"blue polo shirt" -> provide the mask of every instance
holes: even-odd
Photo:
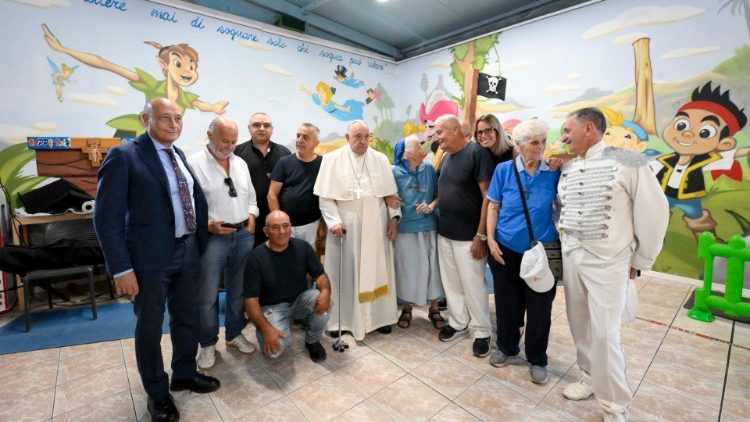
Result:
[[[519,156],[514,160],[500,163],[495,169],[487,195],[488,200],[501,204],[495,232],[495,237],[498,242],[518,253],[522,253],[530,248],[530,241],[525,217],[518,187],[513,170],[518,172],[525,192],[534,234],[538,241],[549,242],[558,240],[558,233],[553,221],[552,205],[557,194],[557,187],[560,176],[560,171],[551,171],[546,162],[542,161],[538,169],[532,177],[527,173]]]

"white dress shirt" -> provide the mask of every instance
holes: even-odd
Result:
[[[204,192],[208,205],[208,221],[221,220],[227,223],[235,224],[245,221],[251,213],[257,217],[259,213],[255,192],[247,165],[244,161],[233,154],[229,155],[229,176],[232,180],[237,193],[237,197],[230,197],[229,192],[229,187],[225,182],[227,175],[223,168],[216,160],[206,146],[198,152],[188,158],[188,162],[191,166],[197,180]]]

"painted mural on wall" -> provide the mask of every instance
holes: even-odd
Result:
[[[538,117],[557,129],[568,112],[583,106],[599,106],[609,119],[605,142],[646,154],[672,205],[668,237],[654,270],[692,277],[701,275],[694,232],[709,229],[725,240],[734,234],[750,235],[750,167],[748,161],[750,130],[746,124],[750,100],[750,18],[748,0],[664,0],[655,5],[647,0],[607,0],[396,64],[312,42],[141,0],[106,2],[95,0],[0,0],[0,37],[7,60],[0,69],[5,101],[0,104],[0,177],[18,190],[28,189],[41,181],[29,164],[34,155],[19,143],[27,136],[59,135],[104,137],[137,133],[143,129],[133,117],[153,95],[175,97],[187,112],[180,144],[189,151],[205,144],[205,131],[211,119],[221,113],[243,124],[253,112],[263,111],[274,117],[274,141],[289,145],[300,122],[309,121],[321,127],[321,152],[341,147],[348,119],[363,118],[374,132],[373,147],[393,157],[393,142],[413,132],[429,142],[435,119],[444,114],[467,116],[466,76],[473,69],[507,78],[506,100],[478,98],[472,115],[494,113],[508,130],[523,119]],[[550,130],[548,146],[559,149],[558,130]],[[241,129],[241,142],[250,137]]]
[[[385,124],[384,110],[394,107],[388,93],[396,79],[392,63],[309,41],[291,37],[261,25],[249,26],[142,0],[105,1],[91,0],[0,0],[0,33],[6,55],[13,58],[0,71],[4,89],[4,108],[0,122],[0,178],[12,194],[28,190],[45,179],[35,176],[34,154],[22,145],[27,136],[113,137],[132,138],[145,131],[138,117],[146,102],[156,97],[167,97],[177,102],[186,115],[180,145],[189,152],[205,145],[207,124],[217,115],[226,115],[236,120],[242,128],[253,112],[263,111],[274,119],[274,141],[284,145],[292,144],[299,122],[308,121],[320,126],[322,142],[341,146],[347,122],[356,118]],[[376,139],[375,146],[387,150],[388,142]],[[241,131],[240,142],[249,139],[249,131]]]
[[[656,271],[699,278],[703,267],[697,256],[697,233],[709,230],[724,240],[737,233],[750,239],[750,180],[748,154],[750,143],[747,121],[750,94],[750,2],[743,0],[712,1],[670,1],[654,6],[644,1],[606,1],[501,33],[493,38],[486,37],[403,64],[407,73],[420,73],[423,81],[449,76],[443,90],[460,107],[466,101],[463,75],[471,69],[507,78],[507,101],[478,97],[475,116],[490,112],[497,115],[506,129],[527,118],[538,117],[548,122],[552,128],[559,128],[568,112],[586,106],[596,106],[603,110],[609,123],[604,139],[608,144],[641,152],[646,156],[671,205],[670,224],[664,248],[654,267]],[[548,148],[563,150],[558,129],[552,129],[548,137]],[[750,288],[750,274],[746,274],[746,288]],[[462,106],[459,115],[468,115]],[[410,95],[417,95],[417,89],[412,88]]]

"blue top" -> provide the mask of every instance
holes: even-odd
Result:
[[[503,162],[496,167],[487,195],[488,200],[501,204],[495,232],[495,237],[498,242],[518,253],[523,253],[530,248],[530,240],[517,182],[511,169],[518,171],[523,188],[526,194],[526,200],[532,224],[532,228],[537,241],[550,242],[558,240],[558,233],[553,221],[552,206],[557,193],[557,187],[560,176],[560,171],[551,171],[546,162],[542,161],[538,169],[532,177],[527,173],[519,156],[515,160]]]
[[[398,229],[402,233],[413,233],[437,229],[437,219],[435,212],[428,214],[416,212],[416,205],[423,203],[430,204],[437,194],[437,175],[433,167],[427,163],[420,163],[413,173],[402,166],[393,166],[392,169],[398,190],[398,194],[401,199],[401,210],[402,214]]]

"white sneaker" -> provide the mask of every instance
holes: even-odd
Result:
[[[564,397],[570,400],[578,401],[579,400],[584,400],[591,396],[594,393],[592,385],[588,383],[583,379],[579,379],[577,382],[571,383],[564,388],[563,393]]]
[[[242,333],[230,341],[226,341],[226,346],[229,347],[237,348],[241,353],[250,355],[256,352],[256,348],[254,344],[249,341]]]
[[[211,368],[215,365],[215,345],[205,347],[201,347],[198,357],[197,362],[198,367],[203,370],[207,370]]]

